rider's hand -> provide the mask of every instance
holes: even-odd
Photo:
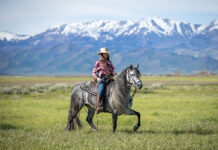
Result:
[[[102,81],[102,79],[101,78],[97,78],[97,79],[100,84]]]

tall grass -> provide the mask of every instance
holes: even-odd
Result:
[[[218,85],[209,84],[205,85],[198,84],[176,85],[167,84],[161,80],[154,84],[146,84],[142,90],[138,90],[133,100],[133,109],[141,113],[141,126],[137,132],[133,132],[133,127],[137,121],[137,117],[124,115],[118,117],[117,130],[115,136],[112,132],[112,119],[111,114],[103,113],[94,117],[94,122],[98,128],[98,132],[94,132],[85,120],[87,116],[87,110],[84,106],[80,113],[80,118],[83,123],[84,127],[80,130],[70,132],[63,130],[66,126],[70,97],[70,92],[72,87],[68,87],[64,90],[61,88],[65,85],[45,85],[41,87],[41,85],[31,86],[33,89],[27,94],[0,94],[0,149],[53,149],[144,149],[164,149],[171,150],[180,149],[203,150],[215,150],[218,146],[218,94]],[[40,88],[43,92],[36,92]],[[24,86],[20,88],[31,88]]]

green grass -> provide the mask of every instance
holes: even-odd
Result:
[[[218,145],[218,84],[209,84],[201,85],[202,82],[217,82],[217,78],[208,79],[204,78],[195,79],[195,84],[191,84],[177,85],[167,84],[170,79],[166,78],[152,77],[157,82],[165,82],[164,86],[144,85],[146,87],[136,93],[133,104],[133,109],[141,113],[141,126],[136,133],[132,130],[137,121],[136,117],[124,115],[118,117],[117,131],[114,136],[112,132],[112,119],[111,114],[103,113],[94,117],[94,122],[98,127],[98,131],[94,132],[85,120],[87,115],[87,108],[81,110],[80,117],[84,127],[80,130],[70,132],[63,130],[66,126],[69,106],[70,89],[52,91],[47,89],[42,92],[31,92],[27,94],[0,94],[0,149],[53,149],[144,149],[179,149],[202,150],[209,149],[213,150],[217,149]],[[180,77],[174,77],[180,82],[193,80]],[[143,81],[151,81],[143,77]],[[86,79],[77,78],[81,81]],[[25,83],[24,79],[21,83]]]
[[[77,83],[81,81],[89,80],[89,81],[93,79],[93,77],[89,76],[4,76],[0,76],[0,86],[15,85],[26,85],[45,84],[65,83]],[[218,84],[218,75],[213,75],[215,76],[142,76],[141,78],[145,84],[148,84],[158,82],[163,82],[167,84],[181,84],[179,83],[186,84],[199,84],[203,83],[212,84]]]
[[[0,86],[15,85],[28,85],[43,84],[47,84],[64,83],[78,83],[80,81],[90,80],[94,79],[90,76],[57,76],[4,76],[0,77]]]
[[[146,84],[150,84],[158,82],[161,82],[170,85],[188,85],[199,84],[203,85],[212,84],[218,84],[218,76],[216,75],[212,76],[142,76],[143,83]]]

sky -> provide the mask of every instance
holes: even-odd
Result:
[[[169,19],[199,24],[210,24],[213,20],[218,19],[218,0],[0,0],[0,31],[7,31],[19,34],[24,34],[33,35],[44,31],[50,27],[55,25],[62,24],[69,24],[77,22],[85,22],[97,20],[112,20],[139,19],[153,17],[167,18]]]

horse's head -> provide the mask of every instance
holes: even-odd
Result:
[[[140,65],[138,65],[135,67],[131,65],[127,68],[127,73],[126,75],[127,81],[129,84],[134,86],[135,88],[140,89],[141,89],[143,85],[141,80],[140,79],[140,75],[141,75],[139,70],[138,67]]]

